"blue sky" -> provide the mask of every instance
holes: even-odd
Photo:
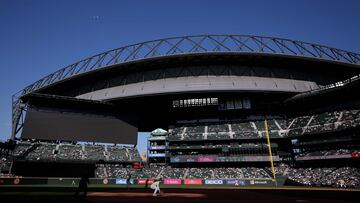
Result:
[[[11,109],[11,95],[20,90],[27,85],[47,74],[76,61],[98,53],[125,45],[148,40],[174,36],[201,34],[249,34],[282,37],[327,45],[360,53],[360,0],[305,0],[301,1],[289,0],[270,0],[258,1],[254,0],[214,1],[209,0],[149,1],[122,0],[120,1],[102,0],[0,0],[0,116],[0,139],[5,140],[10,137]],[[142,137],[139,144],[140,149],[144,148],[145,143]]]

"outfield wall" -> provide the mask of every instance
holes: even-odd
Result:
[[[219,179],[163,179],[161,182],[162,185],[170,186],[173,187],[185,185],[194,186],[256,186],[273,187],[278,186],[283,186],[286,180],[286,177],[280,177],[274,181],[271,179],[227,179],[225,180]],[[80,178],[34,178],[12,177],[4,177],[0,179],[0,185],[8,186],[12,185],[17,186],[25,185],[52,186],[77,186],[79,182]],[[121,187],[122,186],[137,185],[142,186],[151,185],[154,181],[154,179],[132,179],[128,180],[126,179],[106,178],[102,179],[98,178],[90,178],[90,185],[117,186]]]

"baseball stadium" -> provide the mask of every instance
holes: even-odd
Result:
[[[299,196],[312,198],[324,202],[353,202],[360,189],[360,59],[360,54],[322,45],[287,39],[260,36],[227,34],[223,35],[196,35],[159,39],[125,46],[98,54],[76,62],[47,75],[12,96],[12,135],[9,141],[1,143],[0,190],[5,193],[4,198],[23,200],[29,196],[14,197],[14,194],[33,193],[37,202],[45,201],[44,197],[52,195],[59,197],[54,202],[75,201],[72,197],[82,177],[89,177],[88,200],[92,202],[108,202],[119,201],[136,202],[199,201],[203,200],[217,202],[294,202]],[[140,154],[137,148],[137,132],[152,132],[146,143],[147,154]],[[160,180],[161,195],[152,198],[152,190],[148,187],[156,180]]]

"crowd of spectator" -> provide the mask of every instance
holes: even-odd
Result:
[[[244,178],[243,175],[242,168],[215,168],[214,171],[214,178],[217,179],[235,179]]]
[[[173,168],[169,166],[167,166],[160,175],[161,175],[162,178],[169,179],[183,179],[185,175],[186,169],[187,168]]]
[[[175,168],[168,166],[153,165],[142,169],[134,169],[117,164],[107,165],[101,164],[96,167],[96,177],[101,178],[120,178],[124,179],[131,178],[147,178],[152,179],[156,178],[171,179],[269,179],[272,177],[271,168],[245,167],[226,167],[211,168],[207,167],[195,168]],[[287,176],[290,180],[306,186],[315,186],[338,187],[349,188],[360,187],[360,169],[352,167],[343,167],[337,168],[333,167],[313,168],[299,168],[291,167],[286,164],[280,164],[274,168],[277,176]]]
[[[26,142],[19,142],[16,146],[11,155],[17,159],[23,159],[35,161],[60,161],[58,160],[67,161],[101,161],[126,162],[141,161],[140,156],[136,148],[130,147],[119,146],[99,145],[81,144],[63,143],[54,143],[38,142],[34,143]]]
[[[137,169],[134,169],[130,167],[126,167],[122,165],[118,164],[100,164],[96,166],[95,173],[96,177],[101,178],[111,178],[111,177],[123,179],[133,178],[134,179],[139,178]]]
[[[96,177],[102,178],[106,177],[111,178],[127,178],[131,175],[131,178],[153,178],[174,179],[269,179],[270,175],[263,168],[247,167],[243,167],[239,168],[231,167],[210,168],[206,167],[198,168],[179,168],[168,166],[158,166],[154,165],[140,169],[134,169],[117,164],[98,164],[96,170]]]
[[[55,160],[56,158],[55,150],[56,148],[56,144],[48,143],[39,143],[36,148],[33,148],[32,151],[28,151],[27,154],[27,156],[25,158],[29,160],[35,160],[37,161],[42,160],[46,161]],[[19,145],[21,145],[20,143]]]
[[[95,176],[98,178],[114,178],[125,179],[132,178],[130,179],[142,178],[146,178],[153,179],[158,178],[158,177],[162,172],[165,168],[164,166],[152,165],[148,167],[140,169],[133,169],[130,165],[126,166],[119,164],[97,164],[95,172]]]
[[[0,156],[0,176],[10,175],[11,161],[5,156]]]
[[[128,160],[133,162],[136,161],[141,161],[141,158],[139,153],[137,149],[138,148],[126,148],[127,153],[126,151],[127,155],[128,153]]]
[[[289,168],[286,174],[290,180],[294,181],[307,186],[324,186],[348,188],[356,188],[360,187],[360,169],[352,167],[343,167],[339,168],[331,167],[327,168],[326,167],[322,168]]]
[[[122,164],[141,160],[139,153],[136,148],[132,147],[67,143],[27,142],[23,141],[17,144],[11,155],[16,159],[23,159],[35,161],[57,161],[61,160],[74,161],[104,161],[108,164],[97,164],[95,174],[99,178],[117,178],[126,179],[149,178],[178,179],[268,179],[272,178],[271,168],[247,167],[186,167],[182,168],[153,164],[140,169],[135,169],[128,165]],[[290,119],[268,119],[268,129],[271,137],[279,137],[299,135],[310,133],[321,132],[358,126],[360,122],[360,110],[329,112],[320,114],[298,117]],[[303,185],[312,186],[326,186],[350,188],[360,187],[360,169],[353,167],[332,167],[304,168],[294,167],[284,164],[280,164],[275,167],[275,174],[285,176],[290,180]],[[220,140],[238,138],[263,138],[265,134],[265,126],[263,121],[251,121],[253,122],[235,123],[209,124],[175,127],[169,131],[169,137],[173,139],[189,140],[214,139]],[[267,146],[260,143],[238,143],[234,140],[227,146],[209,143],[199,147],[221,148],[223,156],[234,156],[246,153],[256,155],[267,154]],[[295,159],[306,157],[347,155],[360,152],[349,147],[338,149],[302,151],[295,155]],[[0,164],[0,173],[4,167],[9,167],[9,161],[2,158]],[[190,154],[183,154],[183,156],[196,155],[192,150]],[[276,147],[272,145],[273,153],[277,154]],[[180,145],[171,147],[189,147],[189,145]]]
[[[350,128],[359,126],[360,122],[360,110],[345,110],[343,111],[327,112],[319,114],[302,116],[288,119],[269,119],[267,123],[268,125],[268,130],[270,137],[297,136],[312,133],[312,134],[317,133]],[[169,139],[181,140],[220,139],[230,139],[257,138],[261,138],[265,136],[265,125],[263,120],[258,121],[237,123],[207,124],[194,124],[187,126],[175,127],[169,130]]]
[[[21,156],[25,154],[31,147],[35,145],[35,143],[22,142],[22,143],[17,146],[16,147],[13,151],[12,154],[15,156]]]
[[[243,177],[246,178],[252,178],[250,179],[258,178],[262,179],[271,178],[271,176],[262,168],[249,167],[245,168],[242,168],[243,173]]]
[[[81,160],[83,156],[82,150],[82,146],[80,145],[64,144],[62,144],[58,146],[58,150],[56,156],[57,159],[72,160]],[[56,150],[56,147],[55,148]]]
[[[164,169],[164,167],[162,166],[154,165],[156,164],[152,164],[148,167],[146,167],[142,169],[142,175],[140,172],[140,177],[143,178],[158,178],[159,174],[161,174]]]
[[[308,151],[302,152],[296,155],[295,158],[305,157],[322,156],[326,157],[327,156],[345,155],[350,155],[353,153],[358,153],[360,152],[359,150],[343,149],[330,149],[328,150],[310,151]]]
[[[215,170],[212,168],[189,168],[187,174],[186,178],[191,179],[213,179],[214,177]]]

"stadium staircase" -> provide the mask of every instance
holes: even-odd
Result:
[[[230,139],[233,139],[234,138],[234,134],[236,134],[232,131],[232,127],[231,124],[228,124],[229,133],[230,137]]]
[[[286,129],[289,130],[294,122],[295,122],[296,119],[292,119],[291,123],[289,125]]]
[[[82,145],[81,155],[81,159],[84,160],[86,159],[86,156],[85,147],[86,146]]]
[[[164,167],[159,173],[156,177],[157,179],[160,178],[163,172],[166,168]]]
[[[129,155],[130,153],[128,149],[126,147],[125,151],[126,149],[126,155],[125,153],[127,160],[133,161],[131,156]]]
[[[183,176],[183,179],[186,179],[190,169],[188,168],[187,168]]]
[[[342,120],[343,114],[345,112],[341,111],[339,116],[337,120],[337,122],[340,122]]]
[[[205,126],[204,133],[203,135],[204,139],[207,139],[208,131],[208,126]]]
[[[109,161],[110,153],[109,151],[108,153],[107,145],[105,145],[104,148],[104,156],[106,161]]]
[[[310,124],[314,118],[314,115],[312,115],[308,121],[305,126],[302,127],[302,134],[301,132],[302,136],[306,131],[307,128]]]
[[[279,129],[279,130],[283,130],[279,123],[278,124],[277,120],[274,120],[275,124]]]
[[[181,134],[181,140],[184,140],[184,135],[186,132],[187,128],[186,126],[183,130],[183,132]]]

